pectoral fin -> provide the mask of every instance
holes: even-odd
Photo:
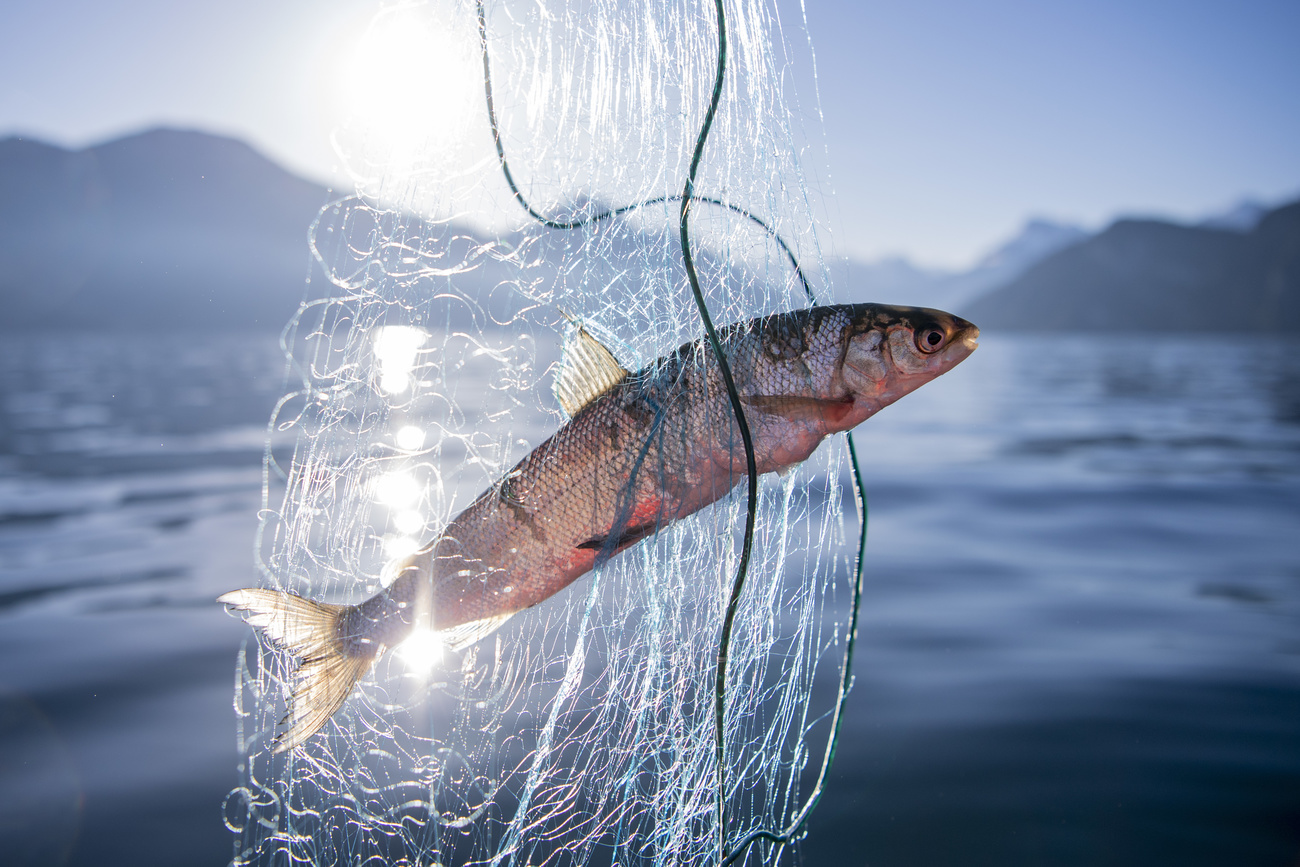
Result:
[[[837,400],[794,396],[775,396],[753,395],[741,397],[742,402],[765,414],[778,416],[787,420],[799,422],[824,421],[834,425],[841,424],[855,403],[851,397]]]
[[[612,540],[609,536],[595,537],[576,546],[580,549],[600,551],[608,547],[616,553],[652,535],[659,529],[659,523],[651,521],[647,523],[624,528],[620,534]]]

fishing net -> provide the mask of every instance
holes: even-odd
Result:
[[[336,144],[356,183],[357,194],[326,207],[312,229],[312,245],[331,282],[327,293],[306,303],[284,334],[293,383],[271,422],[274,430],[297,433],[293,455],[270,454],[259,550],[265,585],[323,601],[358,603],[391,582],[395,563],[432,539],[449,520],[566,421],[552,392],[556,366],[579,321],[633,371],[726,323],[806,306],[825,276],[800,155],[806,149],[792,83],[812,70],[802,19],[788,32],[779,7],[758,1],[527,2],[411,4],[385,8],[361,44],[377,47],[352,75],[375,89],[366,114],[339,131]],[[787,858],[821,789],[845,692],[858,590],[859,527],[849,480],[850,443],[837,437],[789,475],[763,478],[637,545],[464,651],[452,652],[425,633],[383,657],[340,712],[303,749],[276,755],[269,748],[292,685],[292,660],[253,642],[241,653],[236,694],[243,779],[224,804],[238,864],[768,864]]]

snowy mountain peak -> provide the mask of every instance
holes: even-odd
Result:
[[[981,259],[974,270],[995,269],[1000,272],[999,277],[1019,273],[1057,251],[1087,238],[1090,233],[1075,225],[1061,223],[1037,216],[1028,220],[1018,234]]]
[[[1255,228],[1269,207],[1257,200],[1250,198],[1244,198],[1228,208],[1204,218],[1196,224],[1200,227],[1247,233]]]

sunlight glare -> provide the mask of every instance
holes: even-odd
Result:
[[[405,391],[411,385],[411,374],[414,369],[418,351],[428,337],[427,332],[420,328],[409,326],[385,326],[376,330],[374,338],[374,353],[379,366],[380,389],[389,394],[397,394]]]
[[[409,536],[401,535],[391,535],[384,538],[384,552],[392,561],[401,561],[418,551],[420,546],[417,540]]]
[[[372,482],[374,498],[382,504],[396,510],[409,509],[420,500],[421,490],[418,482],[409,471],[398,470],[380,475]]]
[[[464,139],[481,93],[481,66],[475,67],[477,41],[472,32],[464,32],[463,22],[449,15],[434,18],[427,8],[401,6],[381,12],[355,46],[343,69],[343,97],[348,115],[358,122],[375,141],[394,150],[412,149],[424,144],[446,149]]]
[[[423,447],[425,439],[425,431],[419,427],[414,425],[405,425],[395,433],[395,440],[398,447],[407,451],[417,451]]]
[[[415,535],[424,529],[425,523],[423,515],[417,510],[404,510],[396,514],[393,519],[394,526],[402,533],[409,535]]]
[[[411,669],[422,672],[427,672],[442,661],[444,650],[444,644],[433,630],[416,628],[411,635],[398,646],[398,651],[404,660]]]

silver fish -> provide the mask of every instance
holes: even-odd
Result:
[[[276,739],[277,752],[298,747],[328,722],[378,656],[420,627],[436,630],[445,645],[458,650],[490,634],[513,614],[550,598],[601,562],[723,497],[747,477],[746,454],[721,373],[707,341],[696,341],[632,374],[587,332],[579,328],[557,379],[556,392],[572,419],[457,516],[432,543],[406,561],[389,587],[355,606],[329,605],[270,590],[244,589],[224,594],[219,601],[248,613],[247,621],[299,660],[286,731]],[[957,365],[975,349],[979,329],[961,318],[933,309],[862,304],[818,307],[764,317],[726,327],[718,333],[750,426],[758,473],[783,472],[805,460],[827,436],[851,429],[881,409]]]

